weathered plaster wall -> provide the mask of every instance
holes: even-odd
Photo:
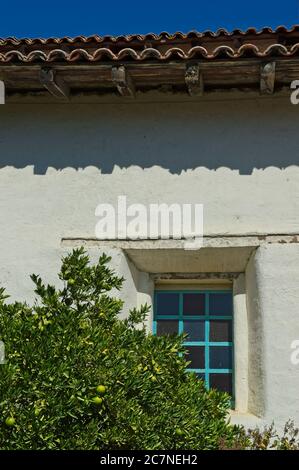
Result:
[[[1,242],[0,257],[3,267],[0,280],[6,284],[13,296],[29,295],[29,283],[23,279],[26,273],[33,271],[55,272],[58,262],[61,238],[67,236],[93,236],[96,220],[93,212],[99,202],[115,202],[118,194],[128,194],[128,202],[204,202],[204,228],[206,234],[282,233],[299,232],[299,179],[297,134],[299,110],[286,99],[229,101],[193,103],[92,104],[6,105],[0,108],[0,184]],[[20,273],[17,279],[13,273],[17,265]]]
[[[60,247],[62,237],[94,237],[96,205],[101,202],[115,202],[118,195],[127,194],[129,203],[180,202],[204,204],[204,234],[276,234],[299,233],[299,145],[297,139],[299,108],[290,104],[288,98],[280,99],[152,103],[44,104],[10,104],[0,107],[0,214],[1,218],[0,245],[0,284],[5,285],[13,298],[32,300],[32,287],[28,275],[34,271],[54,283],[64,248]],[[296,339],[299,271],[298,247],[294,245],[262,247],[250,261],[246,274],[246,287],[248,318],[249,412],[284,421],[292,412],[299,418],[298,401],[298,372],[289,362],[289,346],[291,339]],[[109,250],[115,267],[127,280],[123,296],[129,308],[150,299],[153,286],[146,274],[140,273],[128,260],[120,249]],[[90,249],[92,256],[98,256],[98,248]],[[238,300],[244,307],[244,296]]]
[[[265,335],[263,318],[263,314],[261,308],[261,298],[263,294],[261,291],[261,282],[258,261],[260,250],[259,248],[255,253],[252,254],[247,266],[245,275],[246,285],[247,318],[248,338],[248,411],[253,414],[260,417],[265,416],[265,402],[266,398],[265,383],[265,360],[264,356],[265,340]]]

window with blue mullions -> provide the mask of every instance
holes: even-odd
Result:
[[[228,290],[223,291],[213,290],[198,291],[182,290],[178,291],[168,290],[157,290],[155,294],[154,315],[154,333],[158,335],[171,335],[185,333],[187,337],[184,344],[187,352],[186,359],[190,362],[187,370],[196,372],[197,376],[204,380],[207,388],[214,388],[229,393],[233,398],[233,342],[232,325],[233,315],[232,292]]]

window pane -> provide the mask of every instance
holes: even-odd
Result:
[[[232,341],[232,322],[229,320],[216,320],[218,321],[211,320],[210,323],[210,341],[219,342],[228,342]]]
[[[157,315],[178,315],[179,313],[179,294],[177,293],[158,293],[157,296],[157,302],[156,309]]]
[[[184,294],[183,299],[183,314],[186,315],[204,315],[205,313],[205,296],[204,294],[188,293],[189,294]]]
[[[197,378],[204,381],[205,383],[205,374],[203,373],[196,373]]]
[[[232,315],[232,295],[231,293],[213,294],[215,293],[209,295],[209,314],[212,315],[220,315],[227,316]]]
[[[205,323],[204,321],[192,320],[187,320],[189,321],[184,321],[184,332],[188,334],[188,337],[186,341],[205,341]]]
[[[210,368],[213,369],[231,369],[232,367],[232,351],[230,346],[210,346],[209,350],[210,352]]]
[[[218,373],[214,374],[210,374],[210,388],[212,388],[216,389],[220,391],[230,393],[228,394],[232,396],[232,374],[225,374]]]
[[[179,322],[176,320],[158,320],[157,323],[157,336],[168,335],[177,335],[178,333],[178,326]]]
[[[185,357],[187,361],[191,361],[191,362],[188,366],[188,368],[195,369],[204,369],[205,367],[205,350],[204,346],[186,346],[186,349],[187,353]]]

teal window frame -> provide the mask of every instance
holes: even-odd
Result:
[[[205,350],[205,369],[186,368],[187,371],[204,375],[206,388],[210,390],[210,374],[231,374],[232,386],[232,399],[231,404],[233,407],[235,394],[234,385],[234,360],[233,323],[233,308],[231,314],[232,315],[209,315],[210,294],[233,294],[231,289],[222,290],[206,289],[190,290],[188,289],[172,290],[157,289],[154,293],[154,307],[153,330],[153,334],[157,335],[157,320],[178,320],[179,328],[178,334],[183,334],[183,321],[194,320],[201,320],[205,322],[205,341],[184,341],[184,346],[204,346]],[[209,363],[210,361],[209,348],[215,346],[231,346],[232,362],[232,368],[226,369],[211,369]],[[210,320],[227,320],[231,321],[232,335],[232,341],[225,341],[221,342],[209,341],[210,331]],[[183,315],[183,294],[205,294],[205,315]],[[157,311],[157,296],[160,294],[179,294],[179,311],[178,315],[159,315]]]

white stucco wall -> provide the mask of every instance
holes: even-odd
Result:
[[[249,305],[249,365],[249,409],[267,421],[274,420],[282,424],[287,419],[295,419],[298,426],[299,420],[299,366],[291,363],[291,345],[293,341],[299,339],[299,313],[298,309],[299,293],[298,283],[299,245],[288,245],[276,244],[260,247],[253,256],[247,271],[249,284],[247,293]],[[255,274],[255,282],[253,278],[253,270]]]
[[[0,245],[0,284],[6,286],[13,299],[32,299],[32,286],[28,275],[33,272],[39,273],[50,282],[55,282],[61,256],[66,250],[61,244],[62,238],[93,237],[96,221],[94,210],[99,202],[115,203],[118,195],[127,195],[129,203],[179,202],[204,204],[204,235],[299,234],[299,145],[297,140],[299,109],[290,104],[288,98],[266,99],[244,99],[237,96],[233,99],[205,100],[198,102],[174,100],[164,103],[154,97],[152,101],[124,103],[117,101],[82,104],[9,104],[0,107],[0,214],[1,218]],[[298,392],[299,388],[298,369],[290,363],[290,341],[299,337],[297,312],[299,276],[299,248],[294,244],[264,246],[257,249],[248,263],[244,280],[245,292],[238,291],[235,304],[241,309],[244,322],[248,319],[248,334],[242,330],[248,340],[248,354],[243,359],[244,368],[248,360],[248,412],[265,420],[282,422],[292,416],[299,422]],[[128,308],[150,300],[154,285],[146,273],[140,273],[121,250],[109,249],[116,270],[127,279],[122,295]],[[99,248],[89,248],[93,258],[98,255]],[[243,396],[241,409],[245,411],[245,400]]]

